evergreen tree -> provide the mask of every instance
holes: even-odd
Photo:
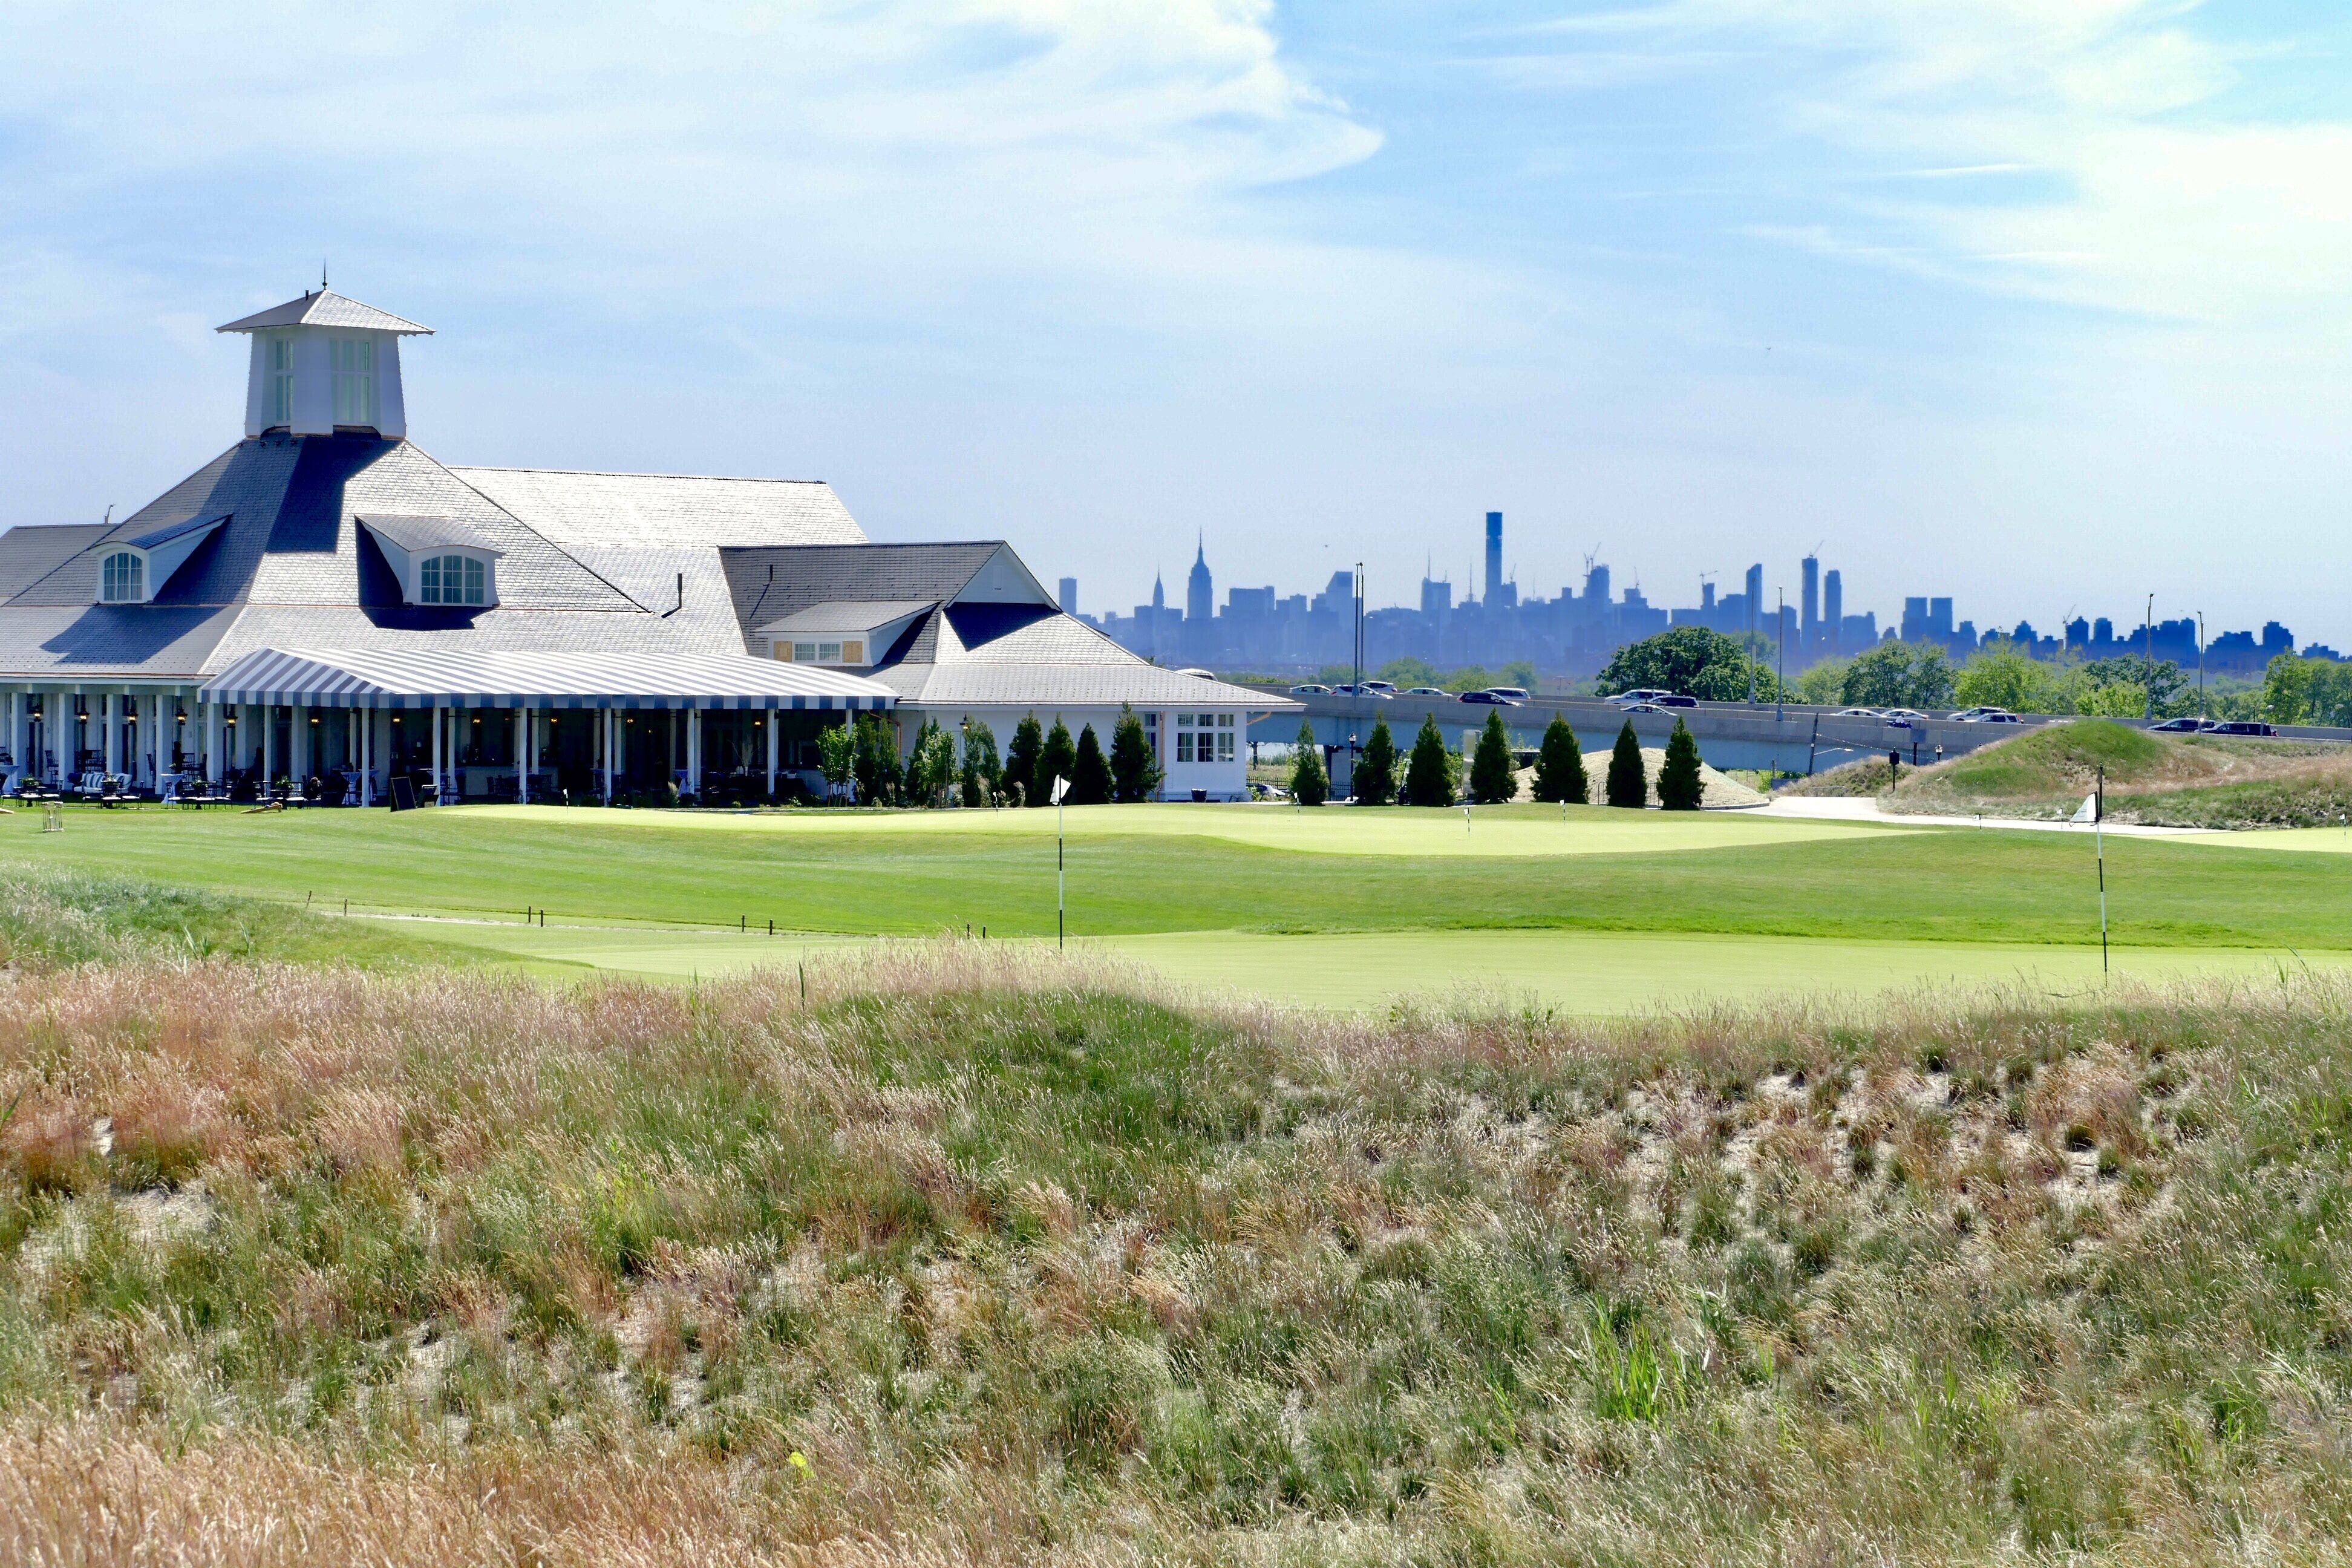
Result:
[[[846,721],[820,730],[818,739],[821,771],[830,785],[838,785],[848,783],[854,778],[856,770],[856,735],[851,724]]]
[[[1432,715],[1425,717],[1409,758],[1404,788],[1405,803],[1415,805],[1451,805],[1459,793],[1458,760],[1445,743]]]
[[[945,780],[934,780],[931,770],[934,761],[933,739],[939,733],[936,720],[926,719],[919,728],[907,758],[905,771],[905,792],[908,805],[926,806],[934,805],[933,787]]]
[[[1034,785],[1029,797],[1032,805],[1052,805],[1052,791],[1055,779],[1073,780],[1076,754],[1073,738],[1059,716],[1045,738],[1036,762]]]
[[[1613,748],[1605,781],[1606,802],[1610,806],[1640,809],[1646,805],[1648,790],[1639,741],[1629,718],[1623,724]]]
[[[1589,787],[1579,744],[1572,730],[1562,717],[1554,716],[1545,732],[1535,769],[1533,794],[1536,801],[1586,804],[1589,795]]]
[[[1043,747],[1044,732],[1033,710],[1016,725],[1002,776],[1002,786],[1009,796],[1017,786],[1025,804],[1034,802],[1039,794],[1035,778],[1038,761]]]
[[[992,729],[983,720],[967,719],[963,723],[961,779],[964,805],[976,807],[988,805],[996,796],[1002,764]]]
[[[854,771],[861,801],[871,805],[891,804],[900,795],[902,778],[895,736],[877,715],[870,712],[860,715],[856,725]]]
[[[1472,797],[1480,804],[1505,803],[1516,798],[1517,779],[1509,740],[1499,710],[1490,710],[1474,754],[1469,775]]]
[[[1147,802],[1160,786],[1162,773],[1142,724],[1129,705],[1124,705],[1115,728],[1110,755],[1110,766],[1115,799],[1123,804]]]
[[[1111,799],[1112,781],[1110,771],[1091,723],[1084,726],[1078,740],[1073,764],[1072,785],[1068,799],[1071,805],[1097,805],[1108,803]]]
[[[1359,805],[1380,805],[1390,804],[1396,794],[1398,751],[1384,717],[1378,718],[1354,771],[1354,798]]]
[[[1291,780],[1292,793],[1300,805],[1321,806],[1328,798],[1328,782],[1323,761],[1322,749],[1310,721],[1304,721],[1294,747],[1294,763]]]
[[[1696,742],[1679,715],[1668,742],[1656,788],[1664,810],[1696,811],[1700,808],[1704,787],[1700,771],[1700,757]]]

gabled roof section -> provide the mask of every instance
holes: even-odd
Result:
[[[795,612],[754,629],[773,633],[870,632],[933,607],[930,601],[834,602],[822,603]]]
[[[999,541],[922,544],[878,543],[768,549],[728,548],[720,552],[740,622],[746,627],[763,626],[799,611],[825,603],[950,603],[958,598],[1005,548]]]
[[[112,531],[110,525],[102,524],[22,525],[0,532],[0,604],[52,572]]]
[[[566,550],[606,550],[858,544],[866,537],[826,483],[817,481],[461,467],[448,470],[546,538]]]
[[[283,327],[306,326],[380,331],[404,335],[431,335],[431,329],[322,289],[215,329],[221,333],[242,333]]]

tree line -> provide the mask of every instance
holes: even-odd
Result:
[[[952,732],[932,719],[925,721],[902,763],[895,733],[876,713],[860,713],[853,723],[829,727],[818,735],[821,772],[832,786],[851,789],[859,803],[927,807],[1045,806],[1055,778],[1067,779],[1066,805],[1146,802],[1157,792],[1164,776],[1139,716],[1124,704],[1107,753],[1090,722],[1074,738],[1059,716],[1047,731],[1032,711],[1016,725],[1011,743],[1001,755],[992,728],[983,721],[967,718]]]
[[[1462,758],[1446,744],[1433,715],[1425,716],[1410,752],[1402,757],[1384,716],[1378,718],[1353,770],[1353,801],[1356,805],[1439,806],[1510,802],[1517,797],[1519,777],[1502,713],[1491,710],[1468,763],[1465,794]],[[1555,715],[1544,732],[1529,784],[1537,802],[1588,805],[1590,785],[1580,744],[1565,719]],[[1698,749],[1685,724],[1677,717],[1656,782],[1656,796],[1664,810],[1699,810],[1705,788]],[[1603,803],[1612,806],[1643,810],[1651,792],[1640,743],[1629,717],[1617,736],[1603,779]],[[1310,721],[1303,722],[1294,750],[1291,793],[1300,805],[1321,806],[1329,799],[1330,785],[1320,743]]]

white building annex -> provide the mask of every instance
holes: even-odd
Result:
[[[0,535],[0,793],[40,785],[152,794],[194,778],[247,795],[283,779],[305,797],[381,803],[400,777],[425,798],[607,800],[672,784],[700,799],[768,795],[793,777],[816,793],[817,734],[863,710],[881,714],[905,751],[926,719],[955,731],[981,720],[1004,746],[1023,716],[1094,729],[1106,751],[1122,705],[1133,706],[1160,752],[1167,798],[1242,799],[1249,718],[1297,703],[1150,665],[1066,614],[1006,543],[873,544],[824,482],[449,467],[410,442],[400,367],[403,342],[430,330],[323,289],[220,328],[251,340],[243,438],[120,524],[15,528]]]

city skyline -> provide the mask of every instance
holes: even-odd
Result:
[[[1549,597],[1528,593],[1499,566],[1507,545],[1504,513],[1489,510],[1483,521],[1485,573],[1463,584],[1424,574],[1413,601],[1384,603],[1349,569],[1334,573],[1321,588],[1286,594],[1276,585],[1231,582],[1218,602],[1215,570],[1198,534],[1178,603],[1171,603],[1164,574],[1155,577],[1151,595],[1124,615],[1113,607],[1087,611],[1080,580],[1067,574],[1058,579],[1059,604],[1137,652],[1164,663],[1298,670],[1349,661],[1354,651],[1356,595],[1362,590],[1366,669],[1405,657],[1443,668],[1528,662],[1548,675],[1591,676],[1617,647],[1674,627],[1691,625],[1786,646],[1790,676],[1827,660],[1852,658],[1885,639],[1938,647],[1957,661],[1994,644],[2007,644],[2037,658],[2148,657],[2221,676],[2250,677],[2282,651],[2334,659],[2344,657],[2317,637],[2301,639],[2275,617],[2242,629],[2189,616],[2157,615],[2146,598],[2138,619],[2074,612],[2044,622],[1963,615],[1951,594],[1906,594],[1883,623],[1875,608],[1852,609],[1841,569],[1810,554],[1799,560],[1795,596],[1767,589],[1768,566],[1751,563],[1733,594],[1705,582],[1695,604],[1654,603],[1637,582],[1618,586],[1610,563],[1588,557],[1581,581]]]

